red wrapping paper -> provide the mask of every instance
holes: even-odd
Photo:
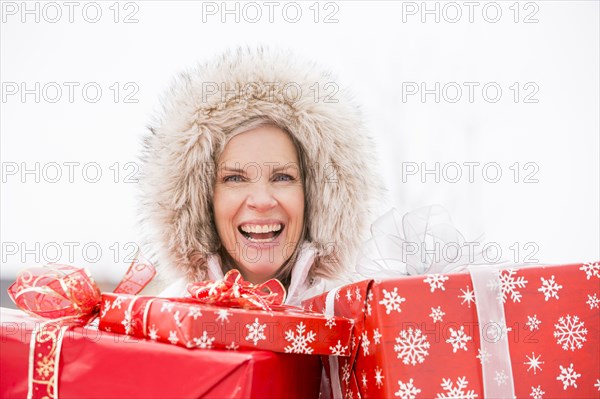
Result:
[[[493,361],[480,352],[479,328],[494,329],[497,325],[478,320],[472,281],[468,273],[416,276],[390,280],[363,282],[340,288],[335,303],[335,315],[355,318],[356,326],[354,352],[351,357],[339,359],[339,379],[344,397],[381,398],[442,398],[453,397],[469,399],[483,397],[481,361]],[[600,266],[596,263],[557,266],[531,267],[502,271],[502,286],[497,291],[503,297],[510,356],[517,398],[600,398]],[[326,295],[307,300],[305,307],[324,311]],[[496,374],[495,382],[501,384],[505,377]]]
[[[104,293],[102,297],[99,328],[106,331],[140,337],[189,348],[212,349],[257,349],[288,353],[346,355],[350,355],[350,339],[353,327],[352,320],[337,317],[327,318],[317,313],[310,313],[300,310],[266,311],[219,307],[211,305],[200,304],[190,299],[171,299]]]
[[[179,347],[86,328],[77,327],[68,331],[63,341],[58,378],[61,398],[284,398],[310,398],[318,396],[321,370],[319,357],[290,354],[280,354],[264,351],[192,351]],[[0,367],[2,371],[2,379],[0,385],[0,398],[27,398],[27,375],[30,337],[32,329],[41,322],[20,311],[1,308],[1,348]]]

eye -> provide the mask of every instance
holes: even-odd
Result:
[[[274,176],[274,180],[277,181],[293,181],[296,179],[290,175],[286,174],[278,174]]]
[[[242,176],[238,175],[228,175],[230,176],[226,176],[223,178],[223,182],[242,182],[243,180]]]

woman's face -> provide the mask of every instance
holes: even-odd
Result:
[[[273,277],[278,270],[293,253],[298,244],[303,227],[304,203],[303,186],[299,166],[299,159],[295,146],[287,133],[274,126],[264,126],[238,134],[229,141],[219,159],[214,190],[213,207],[217,231],[222,244],[234,260],[245,279],[253,283],[261,283]]]

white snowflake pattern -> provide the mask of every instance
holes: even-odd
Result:
[[[586,302],[590,307],[590,309],[597,308],[599,308],[600,300],[595,293],[593,296],[588,294],[588,299]]]
[[[351,373],[350,372],[350,363],[347,361],[346,360],[342,367],[342,380],[347,384],[350,380]]]
[[[478,355],[475,357],[478,358],[480,360],[480,364],[489,363],[490,361],[491,355],[485,348],[483,349],[478,349]]]
[[[383,379],[386,377],[382,374],[383,372],[382,368],[376,367],[375,372],[375,376],[374,376],[376,384],[377,387],[380,388],[383,386]]]
[[[331,329],[336,325],[335,318],[334,316],[326,316],[326,320],[325,325]]]
[[[193,341],[196,346],[197,347],[203,349],[211,349],[212,347],[213,342],[215,341],[215,337],[208,337],[207,331],[203,331],[202,337],[198,338],[193,338]]]
[[[436,308],[431,307],[431,311],[432,313],[428,315],[432,318],[432,319],[434,323],[439,322],[443,322],[443,317],[445,314],[446,313],[441,310],[441,306],[439,306]]]
[[[352,292],[351,288],[348,288],[345,295],[347,302],[350,303],[352,302]]]
[[[500,303],[504,304],[510,294],[510,299],[514,302],[520,302],[522,295],[517,289],[524,288],[528,281],[522,276],[516,277],[517,269],[506,269],[498,272],[497,275],[498,279],[490,280],[487,285],[491,290],[497,290],[498,292],[497,298]]]
[[[363,389],[368,387],[368,383],[367,374],[364,370],[361,373],[361,381]]]
[[[527,370],[529,372],[532,368],[534,373],[535,375],[538,368],[541,372],[542,371],[541,364],[544,364],[544,361],[540,361],[541,355],[537,355],[537,358],[534,352],[532,352],[531,357],[527,356],[525,357],[529,360],[523,364],[529,365],[529,366]]]
[[[575,372],[573,368],[573,364],[572,362],[568,368],[566,368],[561,365],[559,365],[561,372],[559,376],[555,379],[563,382],[563,390],[566,390],[570,386],[577,388],[576,380],[582,375]]]
[[[237,351],[239,347],[240,346],[236,344],[235,341],[232,341],[231,344],[226,346],[225,348],[228,350],[230,350]]]
[[[532,385],[531,390],[532,388],[530,395],[532,398],[533,399],[543,399],[543,395],[546,393],[542,390],[540,385],[536,386],[538,387],[533,387]]]
[[[362,298],[362,297],[359,287],[356,287],[355,290],[355,295],[356,301],[360,301]]]
[[[450,278],[446,276],[441,274],[430,274],[422,281],[430,285],[430,290],[432,293],[437,289],[441,289],[439,290],[445,291],[444,282],[448,280]]]
[[[366,308],[366,312],[368,316],[371,316],[372,312],[372,304],[371,306],[373,299],[373,293],[371,290],[367,295]]]
[[[160,312],[165,312],[163,311],[172,312],[173,306],[174,308],[174,303],[170,302],[163,302],[161,306],[161,308]]]
[[[586,279],[588,280],[594,276],[598,278],[600,278],[600,263],[596,262],[592,263],[592,261],[581,266],[579,269],[580,270],[584,271],[586,274]]]
[[[525,324],[529,327],[530,331],[539,330],[539,326],[541,323],[542,322],[538,319],[536,314],[532,315],[534,316],[527,316],[528,320]]]
[[[584,326],[584,322],[579,320],[579,316],[573,316],[567,315],[564,317],[560,317],[557,324],[555,326],[554,337],[557,338],[557,344],[562,345],[563,350],[569,350],[573,351],[577,348],[578,349],[582,348],[583,344],[586,340],[587,329]]]
[[[363,350],[363,355],[365,356],[369,355],[369,348],[370,342],[368,338],[368,334],[367,331],[364,331],[361,335],[361,346]]]
[[[395,287],[393,291],[389,292],[385,289],[383,289],[384,298],[378,303],[386,307],[386,314],[390,314],[394,310],[400,313],[401,311],[400,305],[407,300],[400,296],[397,291],[397,287]]]
[[[413,385],[414,380],[411,377],[408,382],[405,383],[400,380],[398,382],[399,386],[399,390],[393,395],[402,399],[416,399],[416,395],[422,391]]]
[[[168,340],[174,345],[178,343],[179,339],[177,335],[176,331],[170,331]]]
[[[188,317],[192,317],[195,321],[198,317],[202,317],[202,313],[200,307],[196,306],[193,306],[189,308]]]
[[[286,341],[292,343],[284,348],[285,353],[293,353],[312,354],[313,350],[308,344],[314,342],[316,338],[316,334],[312,331],[306,331],[306,325],[301,321],[296,327],[296,332],[290,330],[286,331],[285,336]]]
[[[104,318],[108,312],[111,308],[111,304],[110,300],[105,300],[104,305],[102,309],[101,316],[99,317]]]
[[[373,332],[373,336],[374,344],[380,344],[381,342],[382,335],[379,331],[379,329],[374,329]]]
[[[337,341],[339,342],[335,345],[337,346],[330,346],[329,348],[331,352],[332,355],[337,356],[343,356],[348,350],[348,346],[344,346],[342,345],[340,340]]]
[[[538,288],[538,292],[543,292],[546,302],[551,298],[559,299],[558,292],[563,286],[556,283],[554,274],[547,280],[542,277],[540,278],[542,282],[542,287]]]
[[[124,318],[121,323],[124,326],[125,330],[125,334],[129,334],[132,333],[133,329],[132,322],[132,315],[130,310],[126,310],[124,316]]]
[[[496,370],[494,379],[499,387],[506,384],[509,379],[508,374],[507,376],[504,370],[501,371],[497,371]]]
[[[423,363],[424,359],[429,354],[428,349],[430,348],[430,344],[427,340],[426,336],[422,334],[421,330],[417,329],[408,328],[408,330],[403,330],[399,333],[399,337],[395,338],[397,344],[394,347],[394,351],[397,352],[397,358],[402,360],[404,364],[409,364],[416,365],[417,363]]]
[[[467,303],[467,305],[470,309],[471,303],[475,304],[475,297],[474,292],[469,285],[468,287],[467,285],[466,290],[460,289],[463,295],[459,295],[458,298],[462,298],[463,299],[461,303],[462,304]]]
[[[266,327],[266,324],[261,324],[256,317],[255,320],[252,324],[247,324],[245,326],[248,330],[248,335],[244,338],[248,341],[252,341],[255,346],[257,345],[260,340],[266,340],[266,335],[265,337],[264,331]]]
[[[182,327],[182,322],[180,318],[181,317],[180,312],[181,311],[177,310],[174,315],[173,315],[176,326],[181,327]]]
[[[453,353],[456,353],[459,349],[468,350],[466,344],[468,341],[472,340],[472,337],[467,335],[464,331],[464,326],[460,326],[460,330],[456,330],[451,327],[449,328],[450,334],[450,338],[447,339],[446,342],[451,344],[453,348]]]
[[[224,308],[222,309],[218,309],[216,313],[217,314],[216,321],[220,321],[222,325],[223,324],[226,322],[229,322],[229,317],[231,314],[227,311],[229,310]]]
[[[464,376],[458,378],[456,382],[456,388],[453,382],[449,377],[448,379],[444,378],[442,380],[441,386],[446,393],[438,393],[436,397],[439,398],[467,399],[473,399],[479,396],[472,390],[466,390],[468,385],[468,380]]]
[[[600,379],[597,379],[595,385],[594,383],[594,388],[595,386],[598,390],[599,392],[600,390]]]
[[[117,296],[115,300],[112,303],[112,304],[111,308],[114,309],[116,308],[121,309],[122,301],[123,301],[125,297],[121,296]]]
[[[158,330],[155,325],[154,323],[150,328],[149,331],[148,337],[152,340],[156,340],[159,338],[158,334]]]

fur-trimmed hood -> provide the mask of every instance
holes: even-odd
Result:
[[[307,232],[306,238],[316,248],[317,260],[310,271],[310,276],[335,276],[345,269],[353,271],[356,252],[367,231],[373,216],[373,200],[383,192],[376,170],[374,145],[365,131],[358,108],[332,75],[318,68],[315,64],[302,62],[288,53],[258,48],[233,51],[184,73],[178,77],[163,100],[163,113],[150,125],[141,162],[140,191],[143,252],[157,264],[160,276],[166,280],[183,275],[192,280],[207,279],[207,257],[216,252],[220,243],[212,217],[212,202],[216,154],[220,151],[230,132],[241,123],[255,117],[266,117],[285,127],[296,140],[304,154],[306,166],[305,185]]]

